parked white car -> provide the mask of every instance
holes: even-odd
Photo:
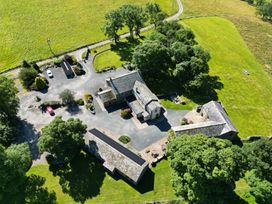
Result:
[[[49,78],[53,78],[53,74],[51,70],[47,70],[46,72]]]

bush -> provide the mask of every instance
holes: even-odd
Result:
[[[19,77],[19,78],[22,84],[25,88],[30,88],[30,87],[33,83],[34,82],[36,77],[38,76],[38,72],[33,68],[23,68],[20,70]]]
[[[62,59],[58,58],[56,58],[56,60],[55,58],[53,62],[55,66],[60,67],[61,65]]]
[[[35,80],[35,84],[37,89],[35,90],[44,90],[44,89],[48,88],[48,86],[46,82],[46,81],[47,80],[42,77],[36,77]]]
[[[78,99],[77,101],[76,99],[76,104],[80,106],[83,106],[85,104],[83,99]]]
[[[64,89],[64,91],[60,93],[59,97],[62,101],[63,104],[68,105],[73,105],[75,103],[74,94],[71,90],[66,89],[65,91]]]
[[[81,57],[83,58],[81,59],[87,59],[87,51],[85,51],[83,52]]]
[[[75,67],[73,67],[73,69],[76,75],[79,76],[86,74],[85,73],[85,71],[81,68],[77,66]]]
[[[122,142],[123,144],[127,144],[131,141],[130,137],[126,135],[122,135],[121,138],[120,136],[118,140]]]
[[[66,61],[71,65],[76,65],[77,61],[76,57],[72,55],[72,56],[66,54],[64,57],[65,62]]]
[[[92,93],[90,93],[86,91],[85,93],[84,91],[84,99],[87,103],[91,103],[93,100],[93,96],[90,94]]]
[[[54,109],[56,109],[62,107],[62,103],[59,101],[46,101],[48,102],[44,102],[39,106],[42,106],[40,107],[44,109],[48,106],[50,106]]]
[[[121,114],[120,114],[123,119],[129,119],[131,116],[131,110],[129,109],[123,109],[122,111],[121,109]]]
[[[36,102],[40,102],[41,100],[42,99],[38,96],[36,96],[35,99]]]
[[[40,73],[41,72],[40,67],[36,64],[38,63],[33,62],[35,63],[31,63],[33,64],[31,65],[36,71]]]
[[[85,106],[87,110],[93,110],[94,109],[94,105],[91,103],[87,103],[89,104],[85,104],[87,105]]]
[[[22,67],[26,68],[30,68],[32,66],[25,60],[23,60],[22,65]]]

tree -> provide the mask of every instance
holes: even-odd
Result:
[[[0,189],[0,203],[21,203],[15,200],[19,199],[20,201],[23,192],[26,179],[25,174],[29,168],[31,163],[31,157],[29,149],[27,144],[22,144],[18,145],[13,145],[5,150],[0,144],[0,184],[1,182]]]
[[[272,19],[272,2],[270,1],[261,1],[263,2],[259,2],[257,6],[257,10],[258,14],[262,16],[263,19],[270,20]]]
[[[245,178],[250,187],[251,187],[250,192],[255,198],[257,203],[260,204],[272,204],[272,183],[266,180],[262,180],[256,176],[256,172],[253,170],[247,174]]]
[[[14,84],[13,80],[7,78],[3,76],[0,76],[0,102],[1,100],[0,107],[0,119],[12,119],[16,118],[17,113],[19,106],[19,100],[16,94],[17,94],[18,91]]]
[[[268,180],[268,181],[272,183],[272,173],[271,175],[272,169],[272,141],[267,138],[263,138],[259,140],[248,144],[244,144],[243,148],[249,159],[249,169],[255,169],[255,173],[259,178]]]
[[[163,12],[162,11],[159,5],[160,4],[154,3],[147,3],[145,9],[147,13],[150,20],[150,23],[154,24],[155,26],[156,27],[161,24],[162,24],[163,20],[165,19],[167,15]]]
[[[40,77],[36,77],[35,79],[35,83],[37,90],[43,90],[47,88],[48,88],[48,86],[44,78]]]
[[[72,118],[64,122],[61,117],[56,117],[50,124],[42,129],[42,134],[38,142],[38,146],[41,152],[46,151],[50,153],[55,159],[60,159],[66,162],[70,161],[81,149],[84,145],[84,141],[83,137],[86,132],[87,126],[83,124],[79,119],[74,119]]]
[[[150,78],[154,79],[159,78],[161,78],[166,75],[167,72],[169,67],[169,64],[171,61],[168,48],[162,44],[158,41],[152,41],[148,40],[136,47],[134,52],[132,61],[135,66],[141,71],[143,75],[146,79]]]
[[[19,73],[19,78],[22,84],[25,88],[28,88],[34,83],[35,79],[38,75],[38,73],[34,68],[30,67],[31,68],[22,68]]]
[[[75,100],[73,92],[67,89],[65,90],[61,93],[60,93],[59,97],[62,101],[62,103],[69,106],[75,104]]]
[[[14,137],[15,133],[15,131],[13,127],[7,122],[3,123],[5,122],[0,121],[0,144],[1,144],[6,147],[10,145]]]
[[[107,20],[106,24],[105,24],[103,29],[104,33],[107,37],[112,38],[114,39],[115,43],[117,43],[120,37],[119,38],[118,31],[121,30],[123,27],[123,19],[121,14],[120,9],[119,9],[108,12],[105,16],[106,20]]]
[[[235,181],[244,176],[247,163],[246,157],[240,147],[233,145],[230,141],[216,138],[212,138],[202,135],[198,135],[192,136],[184,135],[179,137],[171,136],[167,148],[167,155],[170,160],[170,165],[173,169],[172,184],[177,195],[182,197],[191,203],[198,204],[214,203],[214,204],[226,202],[232,195],[235,188]]]
[[[146,21],[147,20],[145,16],[142,8],[136,5],[132,5],[128,4],[120,7],[120,11],[123,21],[124,25],[128,27],[130,34],[131,39],[134,39],[134,35],[133,32],[135,29],[136,34],[140,35],[140,30],[144,25],[144,24]]]
[[[43,188],[44,182],[45,184],[45,179],[42,177],[36,175],[32,175],[28,177],[27,178],[25,192],[25,203],[28,204],[55,204],[57,203],[56,198],[56,193],[52,191],[50,192],[49,193],[47,188]]]

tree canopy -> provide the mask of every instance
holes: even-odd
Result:
[[[42,129],[42,134],[38,142],[38,146],[41,152],[46,151],[50,153],[55,159],[60,159],[66,162],[70,161],[81,149],[84,145],[84,141],[83,137],[86,132],[87,126],[82,123],[79,119],[75,119],[71,118],[64,122],[60,116],[58,116],[48,125]]]
[[[208,63],[210,59],[210,54],[206,51],[196,42],[194,33],[188,28],[181,25],[174,21],[175,22],[165,22],[156,27],[156,30],[149,35],[144,41],[144,42],[136,47],[134,52],[132,62],[135,68],[139,69],[148,83],[153,85],[156,80],[158,84],[160,81],[175,82],[173,89],[182,91],[184,93],[188,96],[192,96],[196,93],[202,93],[206,101],[213,99],[216,99],[216,92],[213,90],[222,88],[222,84],[218,82],[219,78],[209,76],[209,68]]]
[[[23,192],[26,179],[25,174],[30,166],[31,162],[31,158],[29,149],[27,144],[22,144],[18,145],[13,145],[6,149],[0,145],[0,184],[1,182],[0,189],[0,203],[11,203],[16,202],[12,199],[17,199],[18,197],[17,195]]]
[[[120,35],[117,33],[125,27],[129,29],[131,39],[134,39],[134,30],[137,36],[140,34],[140,29],[144,27],[144,24],[148,21],[156,26],[160,25],[163,21],[167,15],[163,12],[158,4],[154,3],[148,3],[145,8],[143,8],[137,5],[127,4],[123,5],[117,9],[109,11],[105,16],[106,22],[103,27],[103,31],[106,36],[114,39],[116,43],[118,42]]]
[[[73,105],[75,102],[74,93],[70,90],[67,89],[65,90],[64,91],[60,93],[59,98],[63,101],[61,102],[65,105]]]
[[[267,138],[263,138],[259,140],[248,144],[244,144],[243,148],[245,152],[248,156],[249,162],[249,169],[254,169],[256,174],[259,178],[265,179],[271,182],[272,182],[272,173],[271,175],[272,169],[272,141]]]
[[[222,201],[226,201],[232,197],[233,191],[235,188],[235,181],[244,176],[244,174],[247,164],[247,160],[241,148],[232,144],[231,141],[214,138],[210,138],[203,135],[190,136],[184,135],[180,137],[171,136],[167,148],[167,154],[170,161],[170,165],[173,169],[172,184],[177,195],[182,197],[191,203],[197,204],[198,203],[204,204],[209,203],[222,203]]]
[[[38,73],[34,68],[30,67],[28,68],[22,68],[19,73],[19,78],[21,82],[24,87],[29,89],[32,84],[34,83],[35,79],[38,75]]]
[[[1,100],[0,107],[0,118],[3,119],[11,119],[16,118],[17,113],[19,106],[19,100],[17,96],[16,95],[18,91],[12,79],[9,79],[3,76],[0,76],[0,102]]]
[[[260,204],[272,204],[272,183],[264,179],[260,179],[256,174],[256,172],[255,170],[251,170],[246,176],[246,178],[245,178],[250,187],[250,192],[255,198],[257,203]]]

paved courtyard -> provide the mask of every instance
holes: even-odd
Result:
[[[48,79],[50,83],[50,88],[45,93],[35,92],[30,92],[22,94],[19,94],[21,102],[19,113],[20,118],[24,121],[22,124],[21,132],[23,140],[30,142],[32,151],[34,158],[38,157],[38,153],[36,143],[38,136],[38,132],[43,127],[51,122],[55,118],[46,113],[42,113],[38,108],[39,103],[35,102],[35,97],[38,96],[44,101],[57,100],[59,95],[63,90],[68,89],[72,90],[75,94],[77,99],[83,96],[84,91],[88,91],[95,95],[98,89],[105,86],[105,78],[112,77],[128,72],[127,70],[121,68],[116,70],[98,74],[94,70],[92,66],[91,60],[83,64],[86,72],[85,76],[78,77],[71,79],[67,79],[61,68],[54,68],[50,70],[53,72],[54,78],[52,79]],[[171,125],[177,125],[183,115],[187,113],[187,111],[181,111],[167,110],[166,117],[147,125],[141,125],[136,118],[125,120],[120,117],[120,110],[117,108],[111,112],[103,111],[95,98],[94,103],[97,113],[94,115],[83,106],[70,110],[63,108],[55,110],[56,115],[62,116],[65,120],[71,117],[76,117],[83,121],[88,127],[88,129],[96,128],[106,132],[117,139],[120,135],[128,135],[132,138],[129,147],[138,151],[144,149],[153,143],[167,136],[167,132],[171,127]]]

